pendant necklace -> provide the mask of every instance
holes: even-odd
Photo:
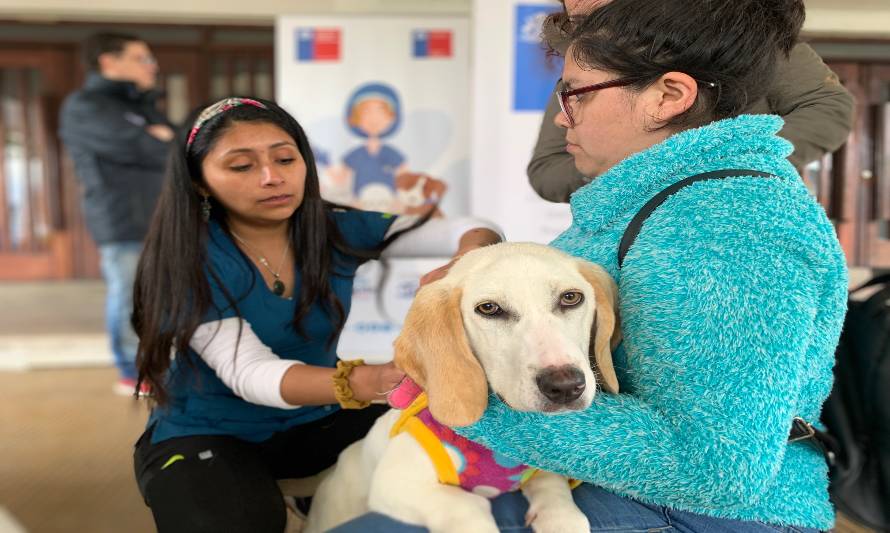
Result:
[[[272,269],[266,258],[261,255],[242,238],[233,231],[229,232],[241,243],[257,257],[259,262],[273,275],[274,279],[271,290],[277,296],[282,296],[286,290],[286,285],[280,280],[280,274],[290,246],[290,240],[288,240],[280,261],[278,267],[277,271]]]

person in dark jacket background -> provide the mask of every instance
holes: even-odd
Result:
[[[135,35],[102,33],[91,36],[84,45],[85,59],[89,72],[83,88],[68,96],[61,109],[59,134],[72,159],[83,191],[82,204],[87,227],[99,248],[102,273],[107,285],[106,323],[116,364],[121,373],[114,390],[131,395],[135,389],[135,358],[138,340],[131,326],[133,280],[144,237],[161,188],[166,159],[174,133],[167,120],[157,108],[156,86],[158,67],[147,44]]]

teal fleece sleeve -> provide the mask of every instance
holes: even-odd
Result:
[[[760,201],[717,202],[697,194],[694,201],[669,200],[659,211],[672,212],[642,232],[625,264],[620,287],[622,322],[632,394],[599,394],[586,411],[555,415],[515,412],[493,396],[483,418],[472,426],[456,429],[461,434],[513,459],[645,500],[671,501],[681,508],[729,508],[754,504],[767,490],[781,466],[791,419],[796,414],[805,362],[822,285],[816,281],[820,273],[811,266],[817,232],[775,223]],[[677,215],[688,222],[677,225]]]

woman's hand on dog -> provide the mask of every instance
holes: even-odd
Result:
[[[459,242],[459,248],[451,260],[447,264],[437,268],[421,277],[419,285],[421,287],[445,277],[453,265],[465,254],[475,249],[501,242],[501,236],[491,230],[486,228],[476,228],[470,230],[463,234]]]
[[[445,277],[450,269],[460,256],[457,256],[448,263],[429,272],[421,277],[419,285],[421,287]]]
[[[398,369],[392,362],[380,365],[364,365],[354,368],[350,374],[349,383],[355,399],[361,401],[372,401],[380,399],[397,387],[405,376],[404,372]]]

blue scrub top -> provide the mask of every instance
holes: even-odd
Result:
[[[395,190],[395,173],[398,168],[405,160],[404,156],[395,149],[388,145],[383,145],[378,153],[374,155],[370,154],[365,146],[361,146],[348,153],[344,158],[344,163],[354,171],[353,191],[356,195],[360,194],[361,189],[370,184],[377,183],[385,185]]]
[[[236,395],[194,351],[189,351],[194,367],[178,358],[172,363],[168,376],[169,404],[154,409],[148,421],[149,426],[154,425],[153,443],[176,437],[195,435],[229,435],[253,442],[264,441],[277,432],[324,417],[339,409],[337,405],[303,407],[296,409],[282,409],[249,403]],[[298,299],[286,299],[273,294],[252,262],[243,255],[223,229],[212,221],[208,231],[207,254],[208,261],[233,300],[241,317],[250,324],[257,337],[282,359],[298,360],[309,365],[332,367],[336,366],[337,339],[328,346],[328,340],[335,327],[331,317],[316,303],[302,322],[307,337],[301,336],[291,325]],[[373,249],[378,247],[396,217],[392,215],[358,210],[336,211],[330,213],[348,245],[356,249]],[[334,252],[335,274],[330,277],[331,288],[342,304],[345,312],[349,312],[355,272],[362,261]],[[204,319],[204,323],[237,316],[236,310],[230,305],[218,283],[208,274],[213,302]],[[294,281],[294,295],[300,295],[300,275],[297,270]]]

